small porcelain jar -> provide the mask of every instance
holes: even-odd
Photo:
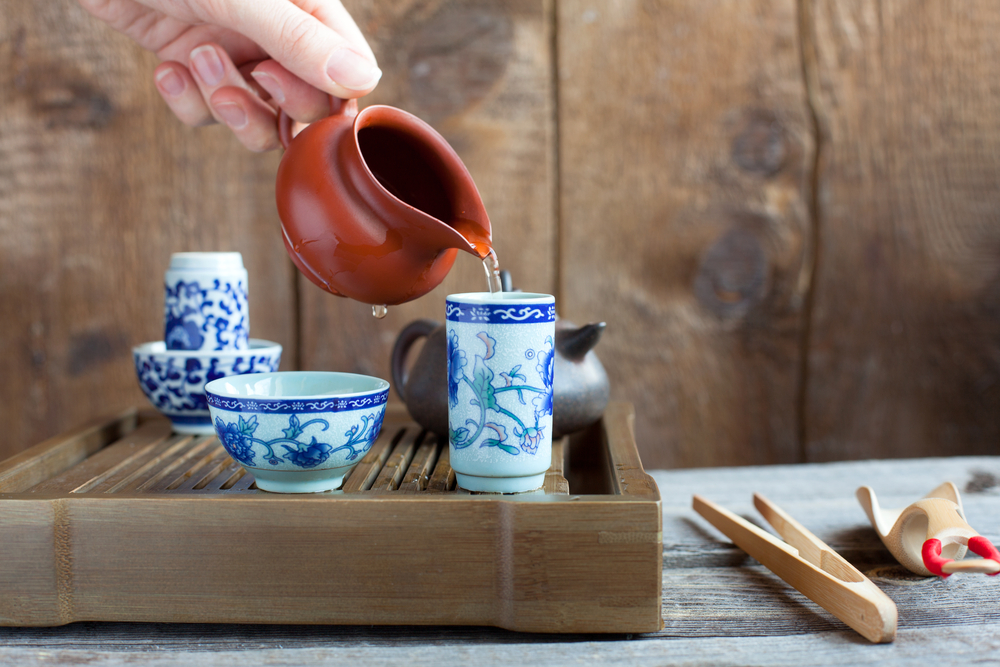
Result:
[[[243,263],[241,254],[237,252],[185,252],[172,254],[170,265],[165,274],[165,319],[164,340],[167,349],[208,351],[245,350],[249,345],[248,288],[248,275]]]

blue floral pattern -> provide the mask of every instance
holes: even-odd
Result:
[[[547,391],[537,394],[532,400],[535,410],[536,420],[545,415],[552,415],[553,385],[555,358],[554,346],[551,339],[547,339],[548,348],[535,355],[538,360],[536,369],[540,376]]]
[[[449,334],[448,348],[449,362],[449,397],[452,407],[458,404],[458,387],[462,382],[471,389],[473,395],[468,404],[479,409],[479,419],[470,418],[461,426],[449,426],[450,443],[456,449],[464,449],[478,442],[480,447],[495,447],[511,455],[536,454],[546,426],[542,422],[543,417],[552,414],[552,386],[554,366],[554,346],[552,336],[546,337],[544,350],[527,350],[525,357],[530,360],[537,359],[535,369],[541,381],[541,386],[530,384],[521,364],[497,373],[488,362],[495,357],[498,342],[485,331],[477,335],[484,348],[483,353],[475,355],[471,378],[464,372],[467,365],[465,351],[458,349],[458,335],[453,329]],[[534,423],[527,423],[502,404],[516,397],[520,405],[528,405],[524,397],[531,394],[534,407]],[[505,426],[490,418],[493,413],[504,416],[514,423],[513,433],[517,446],[513,444]]]
[[[229,355],[215,357],[208,353],[194,357],[176,356],[162,349],[158,351],[134,352],[134,362],[140,387],[153,405],[173,420],[180,420],[211,426],[209,412],[204,386],[211,381],[226,376],[277,371],[280,363],[280,347],[270,351],[250,349],[236,356]]]
[[[458,333],[452,330],[449,334],[447,342],[448,366],[449,372],[448,382],[449,400],[451,407],[457,406],[459,385],[464,375],[464,369],[467,365],[466,353],[458,347]]]
[[[197,281],[178,281],[175,285],[165,284],[165,325],[164,340],[169,350],[211,350],[246,349],[248,344],[247,307],[248,296],[245,286],[241,281],[225,281],[215,278],[210,284],[203,286]]]
[[[238,424],[234,423],[225,424],[217,419],[216,426],[217,435],[227,451],[235,459],[247,465],[253,465],[254,456],[250,439],[256,428],[256,419],[252,419],[250,424],[240,417]]]
[[[335,452],[346,451],[345,457],[347,461],[353,461],[371,449],[380,432],[385,410],[360,416],[361,421],[355,424],[343,434],[347,441],[336,446],[318,439],[317,433],[321,434],[331,427],[327,420],[317,418],[302,423],[296,414],[288,416],[288,427],[282,430],[282,436],[266,440],[254,437],[259,425],[255,414],[248,419],[238,414],[238,422],[226,422],[216,416],[215,427],[220,441],[231,456],[244,465],[253,467],[255,463],[254,445],[263,447],[263,461],[274,467],[285,461],[303,469],[315,468],[326,462]],[[308,436],[305,432],[310,427],[314,429]]]

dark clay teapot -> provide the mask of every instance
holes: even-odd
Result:
[[[603,413],[609,399],[609,382],[604,368],[592,349],[598,342],[606,326],[603,322],[578,327],[567,321],[557,319],[555,326],[555,360],[553,394],[553,439],[570,434],[598,420]],[[394,346],[391,362],[393,385],[406,404],[411,417],[424,428],[445,438],[448,432],[447,345],[446,326],[432,320],[422,319],[411,323],[401,331]],[[427,339],[408,373],[406,361],[410,349],[420,338]]]
[[[460,158],[442,136],[422,120],[402,110],[382,105],[369,106],[359,113],[356,100],[331,99],[331,116],[311,124],[292,139],[291,120],[283,111],[279,120],[279,133],[286,150],[277,171],[276,198],[285,247],[297,268],[313,283],[331,293],[375,305],[396,305],[426,294],[444,279],[461,249],[485,259],[491,248],[491,226],[476,186]]]

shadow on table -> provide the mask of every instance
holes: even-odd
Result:
[[[488,627],[396,626],[339,626],[123,623],[81,622],[53,628],[0,628],[0,645],[11,647],[23,646],[38,649],[90,649],[99,648],[103,651],[230,651],[287,648],[355,647],[361,645],[371,647],[385,647],[444,645],[562,643],[620,641],[644,636],[619,634],[539,634],[523,633]]]

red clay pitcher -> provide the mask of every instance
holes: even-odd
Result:
[[[292,138],[290,118],[282,112],[279,122],[280,137],[286,149],[277,172],[276,196],[286,249],[299,270],[318,286],[331,293],[375,305],[395,305],[422,296],[439,284],[453,265],[459,249],[483,258],[490,252],[492,229],[476,186],[460,158],[443,137],[424,121],[400,109],[378,105],[367,107],[359,113],[356,100],[331,99],[332,115],[312,124]]]

